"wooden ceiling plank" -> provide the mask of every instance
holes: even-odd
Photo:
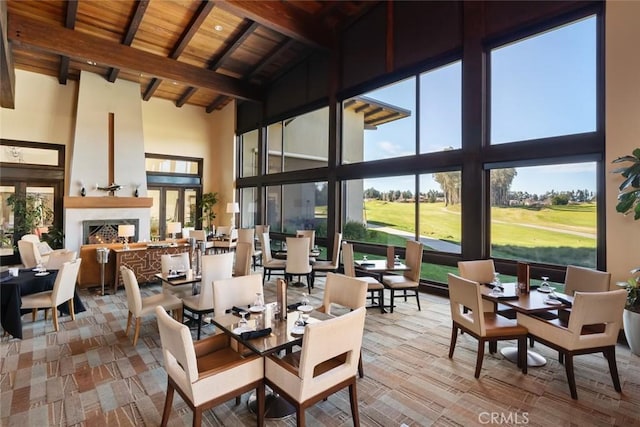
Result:
[[[162,81],[160,79],[156,78],[152,78],[147,88],[144,93],[143,98],[144,101],[148,101],[160,85]]]
[[[172,59],[177,59],[181,54],[195,35],[196,35],[202,24],[204,22],[214,6],[214,3],[207,0],[201,1],[201,3],[197,11],[181,36],[178,42],[172,51],[169,57]],[[155,85],[150,85],[145,93],[145,100],[148,100],[159,86],[160,82]],[[187,94],[191,88],[190,86],[177,102],[180,102],[186,95],[185,103],[193,93]],[[177,106],[182,106],[176,103]]]
[[[249,79],[257,74],[276,59],[284,52],[288,50],[296,41],[292,39],[286,39],[276,46],[257,64],[245,75],[245,79]]]
[[[66,55],[96,62],[102,65],[121,68],[176,82],[190,86],[207,88],[228,96],[245,99],[261,101],[263,93],[259,87],[218,73],[157,55],[94,36],[18,15],[10,15],[8,21],[8,39],[13,43],[32,47],[61,55]]]
[[[126,33],[123,39],[122,44],[127,46],[131,45],[138,30],[143,18],[149,3],[149,0],[140,0],[136,2],[136,7],[133,15],[131,19]],[[118,68],[113,68],[113,67],[109,69],[107,80],[113,83],[117,78],[120,71]]]
[[[210,113],[225,101],[227,97],[223,95],[219,95],[212,103],[207,106],[206,111],[208,113]]]
[[[15,107],[15,70],[11,48],[8,37],[8,27],[7,4],[5,1],[1,1],[0,4],[0,107],[14,109]]]
[[[177,108],[178,107],[182,107],[197,90],[197,89],[193,87],[189,87],[180,97],[176,103]]]
[[[78,4],[77,0],[70,0],[66,2],[65,24],[65,28],[74,29],[77,16]],[[59,67],[58,78],[60,84],[66,85],[68,79],[69,69],[69,64],[70,62],[68,56],[61,56],[60,61]]]
[[[283,2],[273,1],[227,0],[219,0],[216,5],[238,16],[243,16],[277,32],[308,45],[329,50],[333,44],[330,36],[331,32],[324,28],[316,18],[301,11]]]

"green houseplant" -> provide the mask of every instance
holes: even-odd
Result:
[[[46,203],[43,197],[39,194],[31,194],[21,195],[13,193],[7,199],[7,205],[13,209],[15,221],[14,236],[19,237],[25,234],[33,233],[36,228],[43,225],[51,220],[53,216],[53,212]]]
[[[217,217],[212,208],[217,204],[218,200],[218,193],[216,192],[203,193],[199,206],[202,210],[202,216],[200,219],[202,222],[203,229],[207,230],[207,236],[211,232],[213,224],[213,220]]]

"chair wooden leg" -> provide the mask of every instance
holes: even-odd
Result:
[[[198,317],[197,322],[198,322],[197,333],[197,340],[200,340],[201,335],[202,317],[202,313],[198,313]]]
[[[407,292],[406,288],[403,292],[404,300],[406,303],[407,301]]]
[[[534,347],[535,340],[534,337],[529,337],[529,345],[530,347]]]
[[[241,395],[239,395],[235,397],[235,405],[237,406],[241,404]]]
[[[497,341],[489,341],[489,350],[490,354],[495,354],[497,351]]]
[[[358,369],[359,377],[362,378],[364,377],[363,366],[362,357],[362,353],[360,353],[360,355],[358,365]]]
[[[575,378],[574,374],[573,359],[573,353],[567,353],[565,360],[565,367],[567,378],[569,385],[572,399],[576,400],[578,399],[577,394]]]
[[[196,407],[194,408],[193,421],[192,426],[195,427],[199,427],[201,426],[202,416],[202,407]]]
[[[395,293],[394,289],[390,289],[390,313],[393,313],[394,309],[394,301]]]
[[[128,335],[130,328],[133,314],[129,311],[128,314],[127,324],[126,326],[125,335],[129,336]]]
[[[140,331],[141,319],[142,318],[136,317],[135,322],[135,328],[133,342],[133,344],[134,348],[137,344],[137,342],[139,335]]]
[[[523,373],[523,374],[527,374],[528,369],[527,356],[527,337],[525,336],[520,337],[522,338],[518,338],[518,367],[520,367]]]
[[[265,388],[264,384],[262,384],[256,388],[257,408],[257,426],[262,427],[264,424],[265,400]]]
[[[478,345],[477,358],[476,364],[475,375],[474,373],[475,378],[479,378],[483,361],[485,344],[483,339],[479,339],[478,341]]]
[[[564,353],[560,352],[558,352],[558,359],[560,364],[564,364]]]
[[[305,414],[305,408],[301,407],[301,405],[297,403],[296,408],[296,423],[297,427],[306,427]]]
[[[452,358],[454,353],[456,343],[457,339],[458,328],[455,322],[452,326],[451,341],[450,343],[449,358]]]
[[[47,321],[48,319],[48,308],[45,308],[44,311],[44,320]],[[36,312],[37,314],[37,309]]]
[[[379,289],[381,290],[378,290],[378,301],[381,313],[385,313],[384,304],[384,296],[383,289]],[[373,293],[372,294],[373,296]]]
[[[358,427],[360,424],[358,406],[357,395],[357,391],[355,378],[353,382],[349,387],[349,391],[351,408],[354,427]]]
[[[615,354],[615,346],[608,348],[603,352],[608,361],[611,376],[614,387],[617,392],[621,392],[621,387],[617,368],[617,364]]]
[[[58,311],[57,307],[53,307],[52,310],[52,315],[54,327],[54,330],[57,332],[59,330],[58,317]]]
[[[69,311],[70,313],[71,319],[75,321],[75,311],[73,298],[71,298],[68,302]]]
[[[32,322],[35,322],[37,314],[37,310],[38,309],[34,308],[32,310]],[[45,319],[46,321],[46,318]]]
[[[174,388],[170,381],[168,381],[167,390],[161,425],[161,427],[166,427],[171,411],[174,392]]]

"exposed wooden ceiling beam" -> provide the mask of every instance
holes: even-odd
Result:
[[[192,65],[167,58],[97,37],[25,17],[20,15],[10,15],[8,22],[8,41],[25,47],[38,49],[61,55],[66,55],[84,60],[90,60],[102,65],[116,67],[165,79],[191,86],[206,88],[232,97],[262,101],[262,90],[257,86]]]
[[[6,1],[1,1],[0,4],[0,107],[14,109],[15,107],[15,71],[11,49],[8,37],[8,28],[7,5]]]
[[[208,15],[214,7],[214,3],[204,0],[201,3],[197,11],[192,18],[189,24],[174,47],[168,58],[177,59],[181,54],[198,31]],[[161,82],[157,79],[154,78],[147,88],[144,94],[144,100],[148,101],[155,91],[159,86]]]
[[[146,10],[150,0],[141,0],[136,3],[135,10],[129,24],[126,35],[123,39],[122,44],[127,46],[131,45],[138,30],[144,16]],[[117,68],[111,68],[108,73],[108,77],[107,78],[109,82],[113,82],[116,80],[120,70]]]
[[[258,73],[268,65],[276,59],[284,52],[290,48],[296,42],[291,39],[286,39],[274,47],[268,54],[263,57],[262,61],[258,63],[246,74],[245,79],[249,79]]]
[[[283,2],[268,0],[259,1],[243,0],[218,0],[216,5],[236,15],[245,17],[273,30],[305,44],[325,49],[330,49],[332,45],[331,33],[319,23],[317,19]]]
[[[75,24],[77,15],[78,4],[77,0],[68,0],[66,2],[65,27],[71,29],[75,28]],[[68,77],[69,68],[69,64],[70,60],[68,56],[61,56],[60,60],[58,76],[59,83],[66,85]]]
[[[206,113],[210,113],[224,102],[227,98],[226,96],[222,95],[220,95],[210,104],[206,107]]]

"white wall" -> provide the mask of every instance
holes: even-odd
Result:
[[[211,131],[214,138],[210,144],[211,148],[210,167],[205,173],[205,182],[209,181],[211,184],[205,186],[205,191],[218,192],[218,203],[215,209],[216,215],[216,225],[230,225],[231,215],[226,213],[226,203],[235,201],[236,153],[235,133],[236,123],[235,112],[236,104],[233,100],[221,110],[211,113]]]
[[[614,169],[619,165],[612,165],[611,161],[620,156],[629,154],[636,148],[640,148],[640,52],[638,45],[640,38],[640,2],[615,0],[606,2],[606,142],[605,165],[607,172]],[[618,174],[606,173],[606,184],[607,269],[612,275],[612,288],[617,281],[622,281],[630,277],[629,270],[640,266],[640,220],[634,221],[631,215],[625,216],[615,211],[617,201],[618,187],[623,180]]]

